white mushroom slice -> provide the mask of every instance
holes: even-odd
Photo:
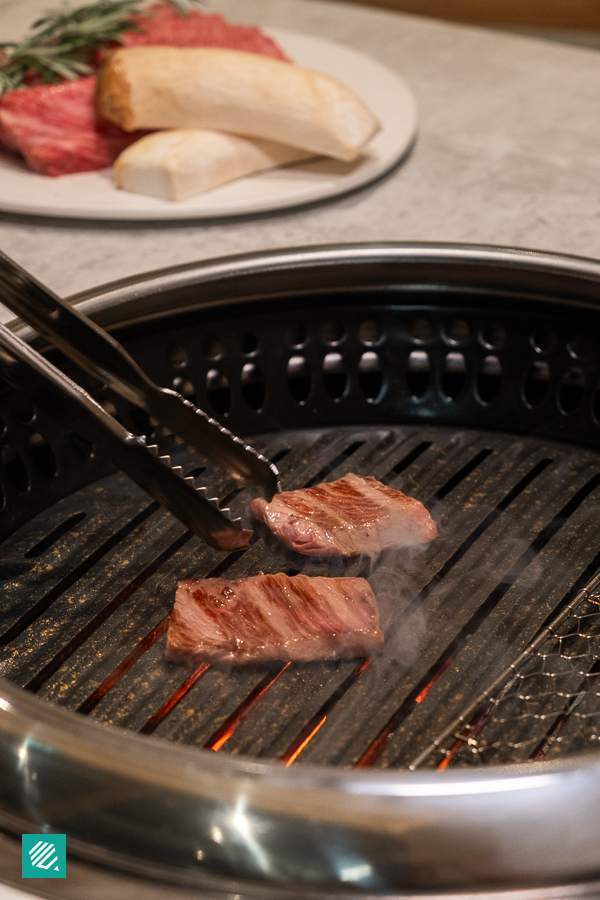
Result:
[[[146,136],[132,144],[121,153],[114,165],[115,185],[131,192],[144,194],[167,200],[181,201],[241,177],[277,166],[306,159],[315,155],[297,148],[271,141],[253,140],[230,134],[210,130],[189,128],[161,131]]]
[[[227,49],[140,46],[116,49],[108,57],[98,78],[98,102],[103,116],[127,130],[174,128],[208,128],[281,142],[346,161],[352,161],[380,128],[378,121],[362,100],[347,87],[327,75],[260,55]]]

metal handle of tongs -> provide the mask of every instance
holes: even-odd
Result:
[[[98,378],[130,402],[147,411],[186,443],[206,456],[236,478],[256,484],[269,501],[280,488],[278,470],[267,459],[201,410],[172,390],[161,388],[151,381],[118,342],[74,307],[49,290],[4,254],[0,252],[0,301],[84,369]]]
[[[230,520],[227,510],[221,510],[216,503],[205,496],[205,488],[195,489],[193,477],[184,478],[180,467],[171,467],[169,456],[159,457],[157,448],[149,448],[144,439],[131,434],[109,414],[83,389],[7,328],[0,324],[0,376],[13,387],[28,396],[37,407],[68,429],[84,437],[105,451],[110,458],[137,483],[192,530],[217,549],[228,550],[246,547],[252,532],[242,530],[240,520]]]

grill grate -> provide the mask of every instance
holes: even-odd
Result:
[[[1,673],[48,701],[114,725],[224,752],[281,760],[286,765],[314,762],[352,766],[407,766],[461,707],[525,646],[572,593],[574,581],[600,563],[600,537],[593,525],[600,491],[600,453],[540,439],[443,427],[336,427],[282,432],[256,439],[257,447],[279,461],[285,487],[301,487],[353,471],[374,476],[423,500],[439,523],[441,539],[420,552],[385,553],[378,559],[331,560],[303,558],[284,549],[261,527],[248,550],[227,554],[207,548],[120,474],[107,475],[42,512],[1,544],[2,586]],[[203,665],[193,670],[164,662],[165,631],[179,577],[244,577],[260,570],[368,576],[378,598],[387,639],[385,654],[374,660],[339,660],[297,665],[287,663],[231,668]],[[525,726],[520,713],[504,712],[506,703],[520,695],[515,682],[481,734],[502,724],[502,739],[479,739],[479,754],[468,754],[468,764],[496,761]],[[566,696],[560,669],[548,715],[527,738],[530,753],[576,699],[582,712],[596,695],[592,689],[581,699],[581,661],[577,657]],[[234,512],[247,510],[249,496],[213,473],[211,485],[220,496],[231,495]],[[553,658],[565,663],[566,631],[561,653],[541,655],[543,679]],[[590,745],[597,739],[590,712],[584,722]],[[198,464],[182,450],[179,461],[189,470]],[[523,670],[519,684],[532,683],[535,673]],[[585,665],[593,669],[593,646],[588,644]],[[574,712],[559,733],[564,743]],[[573,745],[586,744],[581,728]],[[536,701],[525,701],[532,720]]]

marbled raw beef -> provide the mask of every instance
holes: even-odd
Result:
[[[251,507],[253,515],[268,526],[279,539],[289,548],[306,555],[325,556],[354,556],[362,553],[371,554],[390,548],[402,548],[432,542],[437,536],[437,529],[434,521],[421,502],[381,483],[371,476],[363,477],[351,473],[340,479],[305,489],[280,493],[269,503],[260,498],[253,500]]]
[[[6,148],[21,153],[30,168],[41,174],[53,176],[103,169],[111,165],[121,152],[145,133],[141,131],[129,133],[100,117],[94,106],[96,77],[85,77],[73,82],[34,86],[6,93],[0,101],[0,137]]]
[[[218,579],[186,580],[179,583],[167,635],[166,654],[168,659],[175,661],[244,664],[276,660],[308,661],[328,658],[373,656],[383,649],[384,637],[379,627],[379,617],[375,596],[365,579],[353,577],[328,578],[299,575],[291,576],[281,574],[261,575],[231,581]]]
[[[183,17],[170,4],[158,3],[151,7],[152,17],[134,15],[130,17],[139,27],[141,32],[128,32],[123,35],[123,42],[118,46],[161,45],[187,47],[219,47],[255,53],[286,61],[291,61],[274,40],[256,26],[231,23],[222,16],[215,13],[210,14],[192,9]]]
[[[0,145],[23,156],[29,167],[40,174],[52,176],[99,170],[110,167],[122,150],[147,132],[128,133],[100,116],[94,103],[96,76],[53,84],[38,84],[5,93],[0,99]],[[284,60],[288,59],[275,42],[256,27],[229,23],[220,15],[191,11],[183,17],[171,6],[157,3],[152,9],[153,17],[131,16],[142,32],[126,32],[123,36],[123,45],[168,45],[184,47],[208,46],[242,50]],[[95,53],[94,64],[99,65],[106,52]]]

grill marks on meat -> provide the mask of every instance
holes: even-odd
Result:
[[[432,518],[421,502],[379,482],[373,476],[361,477],[351,473],[336,481],[297,491],[283,492],[275,497],[270,504],[259,498],[252,502],[252,514],[263,523],[290,549],[306,555],[323,556],[354,556],[362,553],[373,554],[389,548],[403,548],[433,541],[437,536],[437,528]]]
[[[41,84],[5,93],[0,100],[0,144],[11,151],[22,155],[30,168],[41,174],[53,176],[99,170],[111,166],[121,151],[147,132],[129,133],[103,119],[96,110],[94,99],[96,83],[95,75],[74,81],[48,85]],[[184,47],[212,46],[253,52],[283,60],[288,59],[274,41],[255,27],[231,24],[218,15],[209,15],[193,10],[184,18],[171,6],[158,4],[152,8],[153,17],[132,16],[144,33],[125,33],[123,44],[128,45],[168,45]],[[99,64],[104,53],[97,53],[95,62]]]
[[[169,660],[192,662],[206,661],[242,664],[279,660],[300,662],[341,657],[372,656],[382,651],[384,643],[375,596],[365,579],[353,577],[313,577],[298,575],[291,577],[280,573],[227,581],[216,579],[180,581],[167,635],[166,655]],[[422,503],[372,478],[350,474],[336,481],[301,490],[281,493],[270,503],[258,498],[251,503],[254,516],[268,525],[286,546],[303,554],[349,556],[411,546],[433,541],[437,536],[437,527]]]
[[[290,576],[280,573],[228,581],[219,579],[187,580],[179,583],[167,636],[166,655],[172,661],[198,662],[203,661],[242,664],[279,660],[300,662],[344,657],[373,656],[383,649],[384,637],[379,627],[379,616],[374,594],[365,579],[353,577],[330,578],[326,577]]]

